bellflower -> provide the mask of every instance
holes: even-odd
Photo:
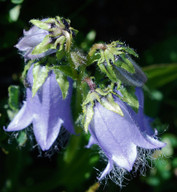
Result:
[[[113,170],[114,166],[121,168],[123,168],[129,172],[131,171],[137,158],[137,147],[145,149],[158,149],[164,147],[165,145],[164,143],[156,139],[156,134],[152,129],[150,125],[149,118],[144,115],[143,110],[144,97],[141,88],[136,88],[136,95],[138,99],[139,103],[139,109],[137,114],[127,104],[122,101],[117,97],[114,98],[116,103],[121,107],[124,116],[121,116],[105,108],[98,102],[94,105],[94,115],[92,120],[89,126],[89,131],[91,135],[89,142],[87,146],[89,148],[93,144],[97,144],[102,150],[108,159],[108,163],[105,169],[102,173],[99,179],[102,179]]]
[[[49,31],[42,29],[38,28],[37,26],[33,26],[27,31],[23,30],[24,38],[23,36],[15,46],[17,48],[21,51],[23,55],[26,60],[31,59],[36,59],[41,58],[56,52],[56,50],[54,49],[50,49],[42,53],[34,55],[35,54],[32,54],[33,49],[39,44],[40,44],[47,35],[49,35]],[[47,19],[43,19],[42,21],[46,20]],[[50,28],[50,24],[48,24],[49,26]]]
[[[136,63],[134,60],[127,56],[127,58],[133,65],[135,72],[133,73],[131,73],[124,69],[120,67],[118,67],[115,65],[113,65],[113,67],[115,70],[116,74],[119,80],[120,79],[123,83],[124,84],[132,86],[141,87],[142,87],[147,80],[147,78],[143,71],[141,69]],[[117,57],[116,60],[118,60],[121,58]]]
[[[18,131],[24,129],[32,123],[33,125],[33,131],[37,142],[43,151],[48,150],[52,145],[58,136],[62,125],[71,133],[74,133],[70,105],[71,98],[72,92],[72,82],[73,81],[69,80],[70,84],[67,97],[63,100],[61,90],[56,80],[54,72],[50,71],[47,78],[42,86],[37,92],[33,98],[32,96],[32,92],[31,88],[33,84],[33,75],[32,71],[33,67],[31,67],[27,74],[27,80],[30,85],[26,91],[26,102],[25,100],[22,107],[7,128],[6,131]]]

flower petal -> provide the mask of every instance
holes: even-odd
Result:
[[[27,102],[24,102],[23,106],[22,107],[14,118],[8,126],[7,129],[4,130],[9,131],[18,131],[23,129],[30,125],[32,123],[33,115],[34,114],[32,114]]]
[[[50,71],[48,76],[42,87],[38,90],[37,94],[33,97],[32,102],[34,115],[33,126],[34,133],[37,141],[43,150],[48,150],[56,139],[58,137],[60,129],[62,125],[63,124],[66,129],[72,133],[74,132],[72,121],[70,106],[70,101],[71,95],[70,95],[64,100],[63,101],[62,94],[62,93],[58,84],[55,78],[55,75],[53,71]],[[36,108],[35,106],[37,106],[37,110]],[[72,92],[72,87],[71,90]]]
[[[143,112],[144,106],[144,98],[143,93],[141,88],[136,88],[136,96],[138,97],[139,105],[139,109],[138,113],[135,113],[132,109],[132,108],[127,105],[123,105],[122,102],[118,101],[122,108],[124,108],[124,112],[127,119],[131,119],[130,122],[132,121],[132,125],[136,128],[133,128],[134,131],[132,133],[132,140],[137,146],[142,147],[148,149],[152,149],[161,148],[165,146],[166,144],[162,142],[161,142],[154,138],[155,134],[152,128],[151,129],[149,118],[144,115],[144,110]]]
[[[98,180],[102,180],[106,175],[110,173],[113,168],[113,161],[111,160],[109,161],[108,162],[108,163],[106,167],[99,178],[98,179]]]
[[[115,113],[109,110],[108,110],[98,103],[96,104],[95,110],[94,117],[90,125],[89,131],[101,148],[105,153],[109,160],[111,160],[112,159],[115,163],[121,167],[123,167],[129,171],[131,170],[137,155],[136,149],[136,145],[132,143],[131,137],[127,136],[127,130],[129,133],[129,124],[127,124],[126,119]]]
[[[27,51],[29,49],[33,48],[40,43],[41,43],[45,36],[48,35],[48,31],[42,30],[44,29],[39,29],[39,28],[35,26],[33,27],[28,31],[24,31],[24,37],[20,39],[20,41],[14,46],[17,48],[21,51]]]
[[[44,151],[49,149],[52,145],[58,136],[61,127],[63,123],[63,120],[59,118],[58,117],[58,121],[53,124],[54,125],[46,124],[46,122],[42,120],[45,120],[40,118],[42,117],[36,115],[34,118],[33,123],[33,131],[38,144],[39,144],[42,150]]]
[[[84,147],[89,148],[93,145],[96,144],[97,144],[97,143],[92,135],[91,135],[89,139],[89,141],[87,145]]]

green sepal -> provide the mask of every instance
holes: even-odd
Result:
[[[79,65],[80,66],[86,65],[86,60],[85,56],[81,53],[73,51],[74,52],[70,52],[71,58],[74,65],[75,69],[78,69]]]
[[[59,22],[57,22],[59,27],[64,28],[65,28],[65,26],[62,20],[62,17],[56,16],[56,20]],[[70,20],[66,19],[65,20],[70,23]]]
[[[120,59],[118,59],[113,63],[118,67],[120,67],[124,69],[130,73],[135,73],[135,70],[132,62],[128,59],[126,55],[120,55],[120,57],[119,55]]]
[[[59,66],[54,66],[50,68],[55,71],[55,70],[59,70],[64,74],[67,76],[71,77],[73,80],[77,80],[77,74],[75,73],[73,73],[73,71],[70,66],[66,65],[57,65]]]
[[[94,113],[94,108],[93,110],[94,106],[94,102],[93,101],[91,102],[87,105],[83,107],[84,117],[83,119],[84,123],[83,121],[84,127],[84,129],[87,134],[88,130],[88,127],[93,117]]]
[[[102,97],[101,100],[100,104],[107,109],[116,113],[122,116],[124,116],[124,115],[119,105],[115,102],[113,97],[111,93],[109,93],[106,97]]]
[[[102,63],[98,65],[101,71],[106,74],[109,79],[114,82],[116,82],[116,79],[114,73],[110,73],[113,71],[110,69],[108,69],[109,67],[106,68],[104,64]]]
[[[19,97],[20,91],[19,86],[16,86],[12,85],[8,87],[8,95],[9,93],[8,103],[9,107],[14,111],[17,111],[19,106]]]
[[[48,66],[42,67],[42,65],[41,67],[39,63],[35,63],[33,69],[33,83],[32,92],[32,96],[34,97],[39,88],[42,86],[48,76],[49,69]]]
[[[88,66],[96,62],[100,59],[101,56],[99,52],[97,52],[91,56],[88,55],[87,58],[87,66]]]
[[[54,71],[56,77],[56,81],[57,81],[61,90],[63,99],[65,99],[67,96],[69,88],[69,82],[66,75],[65,75],[59,70],[55,68],[53,71]]]
[[[124,50],[126,54],[129,54],[134,56],[138,58],[139,56],[138,55],[132,48],[128,47],[123,47],[122,49]]]
[[[94,91],[94,92],[87,93],[89,94],[87,96],[83,103],[83,106],[89,104],[89,103],[94,101],[97,100],[98,102],[102,102],[100,101],[100,97],[98,93]]]
[[[21,76],[21,79],[24,80],[26,76],[26,74],[29,69],[34,62],[34,60],[30,60],[25,66]]]
[[[43,21],[38,20],[34,19],[33,19],[29,21],[31,22],[31,23],[41,29],[49,31],[50,27],[50,25],[49,25]]]
[[[122,98],[119,94],[119,98],[123,101],[125,102],[130,106],[131,106],[133,110],[137,113],[139,108],[139,102],[135,94],[135,88],[133,87],[125,87],[127,88],[123,88],[119,89],[122,95]]]
[[[63,33],[66,38],[65,50],[68,52],[69,52],[71,46],[72,40],[72,34],[71,34],[67,31],[63,30]]]
[[[66,37],[65,36],[61,36],[58,38],[57,39],[55,42],[54,47],[55,45],[56,49],[59,44],[59,50],[57,52],[58,56],[56,57],[59,59],[61,59],[59,53],[61,54],[61,51],[64,51],[64,44],[66,41]]]
[[[50,35],[46,35],[41,43],[40,43],[33,49],[32,53],[33,55],[37,55],[47,51],[50,49],[54,49],[57,47],[55,45],[51,43],[51,41],[50,37],[51,39]]]

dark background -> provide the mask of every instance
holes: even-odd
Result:
[[[12,84],[20,86],[23,93],[23,87],[20,78],[24,65],[23,59],[14,46],[23,34],[23,29],[30,29],[29,20],[35,18],[41,19],[48,17],[62,16],[71,20],[71,26],[80,31],[76,39],[79,47],[84,40],[87,34],[93,29],[96,33],[95,43],[101,41],[109,43],[114,40],[121,40],[136,50],[140,57],[137,61],[141,67],[147,67],[151,65],[172,64],[177,64],[177,22],[176,1],[140,0],[133,1],[123,0],[79,0],[75,1],[71,0],[25,0],[19,4],[16,3],[17,1],[0,0],[0,89],[1,124],[0,151],[0,192],[2,186],[2,192],[15,191],[36,191],[40,192],[85,191],[96,181],[96,170],[91,167],[87,168],[92,175],[87,179],[83,180],[81,172],[85,170],[84,166],[89,162],[86,157],[90,158],[91,154],[96,154],[96,150],[83,158],[82,164],[63,165],[63,173],[61,170],[64,152],[56,153],[48,158],[37,149],[32,149],[31,144],[19,149],[12,136],[5,134],[2,129],[2,125],[7,125],[9,121],[6,113],[6,109],[8,93],[8,86]],[[130,181],[127,187],[122,189],[122,191],[139,191],[143,192],[150,191],[176,191],[177,181],[176,135],[177,119],[177,107],[176,94],[177,81],[172,81],[167,84],[151,89],[152,82],[149,86],[151,92],[155,95],[153,100],[145,94],[147,98],[146,105],[146,113],[155,118],[161,135],[166,134],[166,138],[170,143],[172,152],[169,157],[158,164],[155,172],[147,170],[147,177],[137,177]],[[99,190],[104,192],[108,191],[112,192],[119,191],[119,187],[109,181],[107,185],[104,181]],[[21,6],[20,14],[16,22],[9,17],[9,11],[17,5]],[[85,152],[82,152],[85,142],[83,141],[77,153],[77,158],[81,158]],[[103,171],[104,166],[100,163],[93,165]],[[67,177],[71,168],[73,168],[73,172]],[[62,178],[61,184],[56,182]],[[9,137],[11,142],[8,145]],[[158,94],[163,97],[158,97]]]

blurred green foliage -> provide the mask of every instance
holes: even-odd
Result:
[[[86,51],[88,51],[92,43],[101,40],[106,41],[123,39],[132,47],[136,49],[141,58],[138,62],[143,68],[149,79],[144,89],[145,97],[145,113],[155,119],[153,126],[159,131],[159,135],[167,145],[161,152],[155,152],[154,157],[158,157],[152,168],[146,171],[146,176],[139,176],[130,181],[127,187],[123,188],[122,191],[130,191],[143,192],[150,191],[159,192],[176,191],[177,167],[177,73],[177,17],[173,15],[175,6],[169,3],[169,8],[162,2],[158,3],[153,1],[143,2],[113,1],[101,0],[95,1],[91,0],[77,1],[65,0],[67,1],[55,0],[51,1],[43,0],[36,1],[32,0],[0,0],[0,23],[1,27],[0,36],[0,61],[1,65],[0,88],[0,183],[0,191],[5,192],[61,192],[81,192],[85,191],[89,192],[100,191],[108,192],[119,191],[119,187],[110,181],[100,186],[96,181],[96,177],[97,171],[93,168],[103,170],[105,165],[99,157],[98,150],[95,148],[91,150],[84,148],[88,140],[88,135],[76,136],[72,136],[67,144],[59,150],[53,149],[47,153],[41,152],[35,145],[35,141],[29,129],[16,133],[7,133],[3,130],[3,126],[7,126],[9,122],[13,117],[20,107],[24,96],[24,90],[21,80],[21,72],[24,66],[22,58],[18,55],[14,46],[22,34],[22,30],[30,28],[29,20],[33,18],[38,18],[53,17],[56,15],[67,17],[71,19],[73,27],[80,31],[76,39],[77,45]],[[11,99],[11,95],[16,95],[15,99]],[[168,10],[171,14],[167,14]],[[8,88],[11,85],[16,85]]]

